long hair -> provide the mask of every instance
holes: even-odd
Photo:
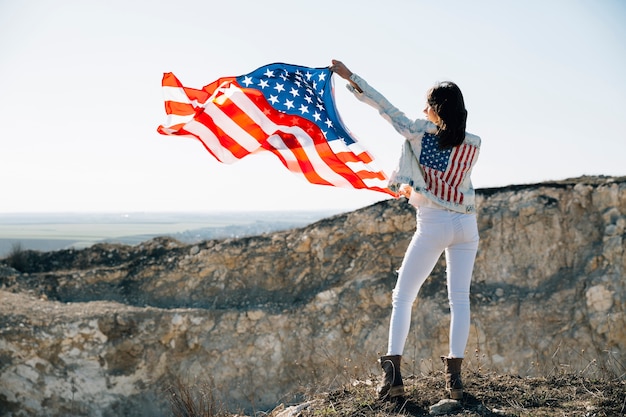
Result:
[[[427,96],[427,102],[433,109],[441,119],[441,123],[437,127],[436,135],[439,139],[439,145],[441,149],[447,149],[459,145],[464,142],[467,116],[467,111],[465,108],[463,96],[458,86],[454,82],[446,81],[437,84],[428,91]]]

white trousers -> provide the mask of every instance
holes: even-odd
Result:
[[[442,209],[426,207],[418,207],[416,216],[417,222],[416,231],[406,251],[399,273],[398,279],[392,295],[392,313],[390,323],[388,347],[387,355],[402,355],[408,334],[411,320],[412,306],[421,287],[432,271],[442,253],[445,250],[448,297],[451,315],[448,357],[463,358],[469,334],[470,324],[470,286],[475,258],[479,242],[476,215],[458,213]]]

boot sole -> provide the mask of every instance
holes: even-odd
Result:
[[[386,401],[391,400],[395,398],[404,397],[404,389],[403,385],[399,385],[401,386],[396,386],[389,388],[389,390],[383,394],[382,395],[379,391],[378,396],[380,400]]]
[[[404,388],[401,384],[400,386],[395,386],[390,388],[388,395],[391,398],[400,397],[404,396]]]
[[[455,400],[459,400],[463,399],[463,390],[461,389],[454,389],[450,390],[450,398]]]

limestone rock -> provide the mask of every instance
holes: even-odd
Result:
[[[461,402],[456,400],[450,399],[444,399],[433,405],[429,407],[429,415],[444,415],[460,409],[462,408]]]

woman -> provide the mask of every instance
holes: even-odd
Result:
[[[451,314],[448,355],[442,357],[446,378],[446,388],[451,399],[461,399],[463,395],[461,367],[470,327],[470,283],[479,240],[475,211],[475,195],[470,175],[479,153],[480,138],[465,132],[467,114],[461,90],[452,82],[439,83],[428,91],[424,112],[426,119],[410,120],[360,77],[352,72],[341,61],[333,60],[329,69],[349,82],[348,88],[359,99],[373,106],[405,139],[399,164],[390,181],[390,187],[406,197],[416,208],[417,228],[406,251],[392,295],[392,306],[387,353],[380,361],[384,376],[377,393],[382,400],[402,396],[404,392],[400,369],[401,357],[409,330],[412,306],[423,283],[432,271],[442,252],[446,255],[448,296]]]

